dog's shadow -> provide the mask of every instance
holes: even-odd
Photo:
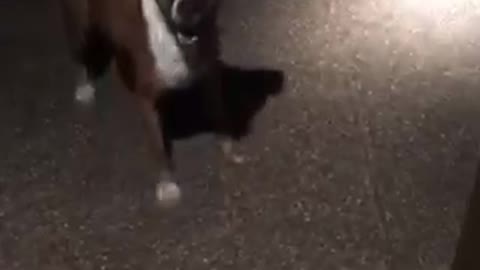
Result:
[[[232,129],[229,135],[235,139],[239,139],[249,133],[251,124],[254,117],[263,107],[269,97],[278,94],[282,91],[284,80],[284,76],[283,71],[267,69],[246,69],[229,65],[224,63],[221,74],[223,82],[225,108],[230,118]],[[210,118],[208,103],[205,102],[205,94],[206,89],[198,86],[179,91],[172,91],[165,98],[164,103],[161,113],[164,120],[164,128],[172,139],[179,139],[186,138],[203,133],[218,133],[219,131],[215,129]]]

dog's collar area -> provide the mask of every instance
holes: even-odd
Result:
[[[198,41],[198,36],[193,34],[188,34],[181,32],[177,32],[176,37],[177,35],[177,39],[181,44],[186,45],[192,45]]]
[[[189,46],[196,44],[199,39],[199,32],[197,28],[201,28],[201,18],[198,18],[195,23],[191,24],[185,24],[180,21],[176,21],[174,17],[177,15],[175,10],[179,7],[173,7],[179,5],[183,0],[172,0],[168,1],[164,0],[155,0],[159,4],[160,10],[167,19],[167,23],[171,31],[175,36],[180,45]]]
[[[170,17],[171,23],[171,28],[175,34],[179,43],[183,45],[192,45],[196,43],[199,39],[201,32],[202,25],[200,23],[192,25],[177,23],[171,18]]]
[[[177,24],[173,22],[172,23],[171,28],[172,30],[175,34],[178,42],[182,45],[194,45],[199,39],[202,32],[201,28],[203,27],[199,24],[200,25],[189,26]]]

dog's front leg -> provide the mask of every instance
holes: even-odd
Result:
[[[148,136],[150,136],[151,148],[153,154],[155,158],[158,174],[159,172],[159,177],[156,189],[156,196],[162,206],[172,206],[176,204],[180,198],[180,190],[174,178],[174,162],[173,164],[171,149],[172,145],[171,138],[163,132],[163,126],[161,114],[156,107],[156,98],[141,96],[139,99],[140,106],[145,122]]]

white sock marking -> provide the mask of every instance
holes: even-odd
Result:
[[[89,104],[93,102],[95,98],[95,89],[93,85],[89,82],[86,83],[81,85],[77,86],[75,94],[75,98],[78,102],[86,104]]]
[[[160,206],[169,208],[175,206],[180,202],[181,196],[181,191],[178,185],[175,183],[171,181],[163,180],[158,183],[156,187],[156,195],[157,201],[159,205]]]
[[[83,69],[82,69],[79,74],[77,82],[77,86],[75,92],[75,97],[76,101],[77,101],[84,104],[89,104],[93,102],[95,98],[95,88],[92,82],[89,80],[85,70]]]

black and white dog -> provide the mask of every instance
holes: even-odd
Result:
[[[73,58],[78,67],[78,80],[75,94],[76,100],[82,103],[90,103],[94,101],[95,91],[95,83],[105,72],[114,61],[122,79],[141,109],[151,138],[153,152],[158,161],[159,184],[157,188],[159,199],[176,199],[179,194],[174,177],[174,166],[170,152],[171,140],[162,131],[162,118],[159,114],[158,102],[165,93],[189,86],[200,81],[207,84],[209,90],[208,99],[211,103],[212,117],[221,133],[226,134],[230,126],[229,120],[225,113],[222,96],[222,82],[220,77],[219,42],[217,23],[219,0],[61,0],[66,27]],[[231,140],[225,135],[219,135],[223,151],[229,157],[234,157],[231,153]]]

